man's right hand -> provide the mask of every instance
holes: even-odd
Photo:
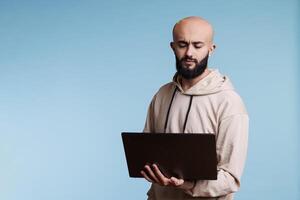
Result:
[[[175,177],[168,178],[163,175],[156,164],[152,164],[152,168],[150,165],[146,165],[144,166],[144,170],[141,170],[141,173],[144,178],[149,182],[158,184],[162,186],[172,186],[178,188],[180,188],[186,190],[191,190],[194,186],[194,182],[186,181],[182,180],[184,179],[179,179]]]

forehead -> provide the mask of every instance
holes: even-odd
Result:
[[[173,40],[176,41],[199,42],[209,42],[212,34],[209,28],[211,28],[202,24],[196,23],[180,23],[182,24],[177,24],[175,28],[174,29],[173,36]]]

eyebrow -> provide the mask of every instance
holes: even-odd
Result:
[[[195,41],[190,43],[194,44],[204,44],[204,42],[200,41]],[[179,40],[178,43],[184,43],[188,44],[189,42],[183,40]]]

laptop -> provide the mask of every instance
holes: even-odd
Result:
[[[217,163],[215,134],[201,134],[195,133],[191,134],[181,133],[144,133],[122,132],[122,138],[129,174],[130,177],[143,177],[140,173],[146,164],[157,164],[162,173],[169,178],[173,176],[179,178],[186,180],[217,180]]]

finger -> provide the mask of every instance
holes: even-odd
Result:
[[[178,179],[174,177],[171,177],[170,179],[171,183],[175,186],[179,186],[183,184],[184,182],[184,180],[182,179]]]
[[[145,168],[144,166],[146,173],[150,176],[147,176],[151,178],[149,179],[151,179],[155,182],[157,183],[161,183],[160,182],[153,172],[149,165],[145,165]]]
[[[168,185],[170,181],[170,180],[163,175],[160,170],[156,164],[153,164],[154,172],[162,184],[163,182],[163,185]]]
[[[153,180],[149,178],[147,174],[142,170],[141,173],[144,178],[149,182],[153,183]]]

